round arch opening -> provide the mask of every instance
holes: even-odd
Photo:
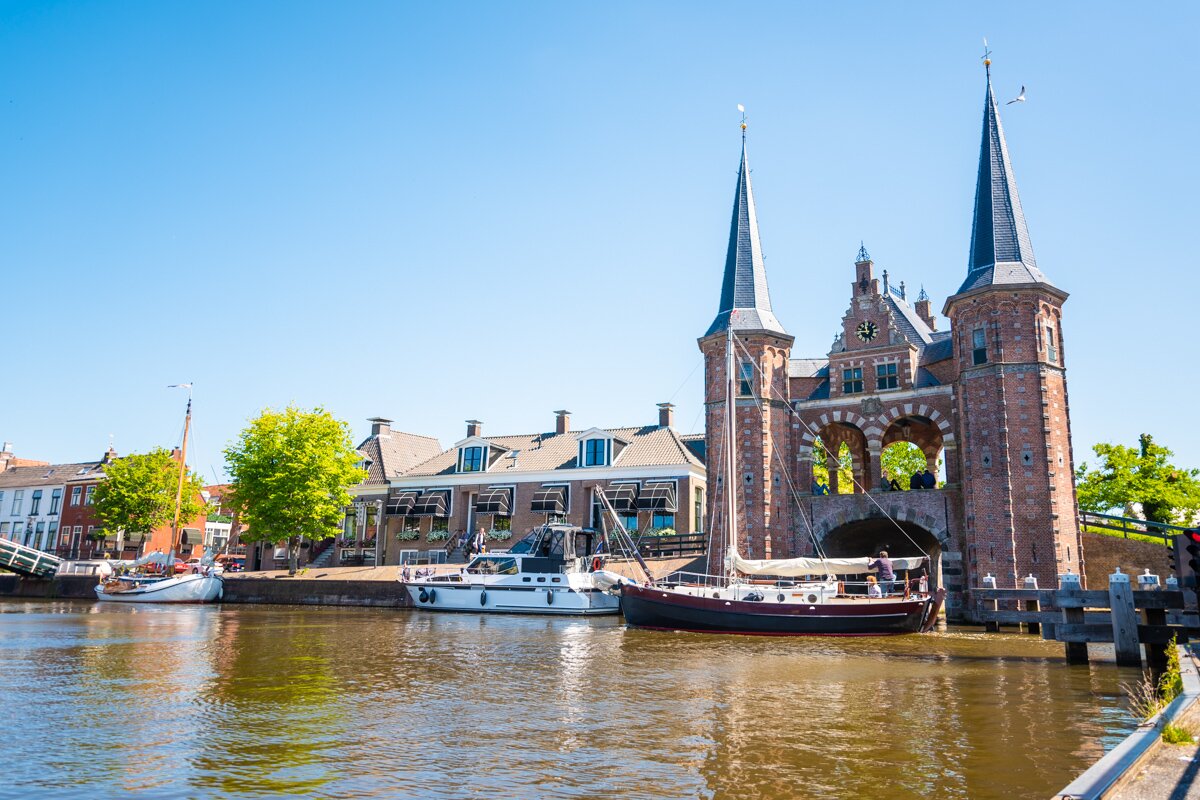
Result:
[[[921,526],[909,522],[878,517],[849,522],[836,528],[822,538],[822,547],[828,557],[874,557],[882,550],[887,551],[890,557],[914,557],[926,554],[930,557],[930,586],[942,586],[941,563],[942,546],[935,535]]]

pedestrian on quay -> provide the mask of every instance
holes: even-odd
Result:
[[[483,526],[479,526],[476,536],[476,551],[481,554],[486,553],[486,532]]]
[[[881,595],[887,595],[891,593],[895,578],[891,560],[888,556],[887,551],[881,550],[877,559],[869,563],[868,568],[877,572],[878,580],[880,587]]]

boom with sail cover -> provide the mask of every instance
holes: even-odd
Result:
[[[785,577],[838,575],[856,575],[874,572],[869,566],[872,560],[868,558],[804,558],[753,560],[744,559],[735,551],[733,555],[733,568],[740,573],[748,575],[767,575]],[[891,562],[894,570],[914,570],[920,568],[926,560],[923,556],[922,557],[892,558]]]

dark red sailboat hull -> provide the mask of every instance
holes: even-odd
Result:
[[[902,599],[808,605],[762,601],[735,601],[679,594],[647,586],[621,586],[621,609],[628,624],[636,627],[699,632],[765,635],[885,635],[920,632],[931,615],[936,615],[940,598]]]

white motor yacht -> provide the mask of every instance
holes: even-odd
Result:
[[[477,556],[458,572],[437,574],[401,580],[416,607],[443,611],[569,615],[618,614],[619,598],[602,590],[592,576],[604,567],[604,557],[593,553],[594,532],[563,524],[547,524],[535,530],[506,552],[487,553]]]

